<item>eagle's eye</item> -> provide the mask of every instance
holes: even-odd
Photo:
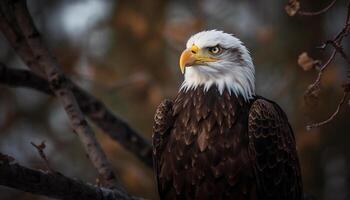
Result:
[[[211,54],[219,54],[221,51],[222,50],[220,46],[216,46],[212,47],[209,47],[208,49]]]

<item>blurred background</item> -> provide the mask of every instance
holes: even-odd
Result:
[[[257,1],[235,0],[199,0],[195,1],[179,0],[115,0],[29,0],[29,8],[45,40],[64,67],[65,72],[78,84],[105,102],[108,107],[126,120],[150,141],[153,116],[156,107],[162,99],[174,97],[183,78],[178,67],[178,58],[189,36],[203,29],[219,29],[233,34],[240,38],[250,50],[256,67],[256,84],[258,93],[279,103],[286,112],[295,131],[301,163],[305,191],[321,200],[337,200],[350,199],[350,140],[349,107],[345,107],[338,117],[328,125],[307,132],[305,127],[309,123],[324,120],[335,110],[342,93],[339,85],[346,79],[346,66],[339,56],[324,75],[319,103],[304,104],[303,94],[308,85],[314,81],[317,72],[313,71],[304,72],[297,64],[298,55],[306,50],[313,58],[327,58],[329,51],[320,52],[316,47],[329,38],[333,37],[342,27],[346,16],[346,0],[339,0],[333,8],[324,15],[313,17],[289,17],[283,8],[288,1],[272,0]],[[24,89],[13,89],[0,85],[0,152],[13,156],[21,164],[35,168],[46,168],[30,142],[40,143],[44,139],[47,146],[45,150],[52,167],[66,175],[89,182],[95,182],[96,172],[87,158],[78,138],[73,134],[65,113],[57,100],[32,90]],[[95,128],[98,138],[127,190],[132,194],[152,199],[157,199],[153,172],[115,142]],[[0,61],[14,68],[26,68],[2,35],[0,33]],[[0,186],[0,200],[25,199],[49,199]],[[302,10],[314,11],[326,6],[331,0],[302,0]],[[349,53],[350,39],[344,42],[345,47]]]

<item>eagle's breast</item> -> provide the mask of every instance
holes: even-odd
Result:
[[[170,131],[169,138],[165,145],[164,151],[160,159],[160,163],[159,184],[168,200],[176,198],[181,199],[229,199],[229,197],[239,197],[236,199],[253,199],[252,195],[256,195],[253,168],[249,160],[248,149],[248,121],[249,103],[248,103],[225,90],[221,95],[216,87],[211,87],[208,91],[204,91],[203,87],[180,92],[176,98],[173,107],[173,117],[174,121],[173,126]]]

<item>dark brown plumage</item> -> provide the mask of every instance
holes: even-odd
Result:
[[[205,93],[202,86],[197,87],[199,88],[179,93],[174,102],[166,100],[161,103],[156,111],[153,137],[154,163],[160,199],[225,199],[248,200],[298,200],[302,199],[302,187],[299,163],[296,150],[294,137],[286,116],[277,104],[261,97],[257,97],[249,102],[245,102],[242,98],[237,97],[226,90],[221,95],[214,85]]]

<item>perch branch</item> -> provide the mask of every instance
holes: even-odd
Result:
[[[98,187],[81,181],[69,178],[57,172],[46,172],[32,169],[13,163],[13,159],[8,159],[9,156],[0,153],[0,185],[14,188],[34,194],[47,196],[53,198],[72,200],[82,199],[87,200],[142,200],[139,198],[130,196],[123,191],[115,188],[114,189],[110,189],[102,187]]]
[[[135,155],[144,163],[148,166],[152,167],[152,149],[150,143],[146,140],[123,120],[119,117],[115,115],[99,100],[71,82],[72,84],[72,90],[78,102],[81,109],[87,117],[99,127],[106,134],[121,144],[126,149]],[[49,95],[54,95],[48,84],[47,80],[37,76],[28,70],[14,69],[8,68],[4,65],[0,63],[0,83],[6,85],[13,87],[24,87],[33,89]]]

